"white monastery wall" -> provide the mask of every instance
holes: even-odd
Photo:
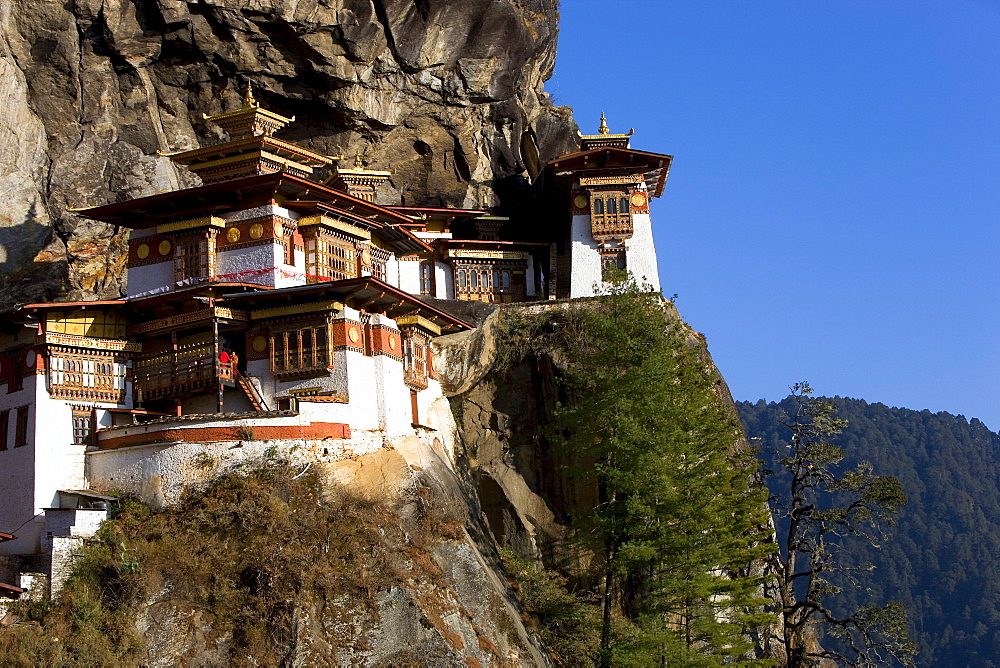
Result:
[[[570,251],[571,259],[570,298],[594,296],[594,283],[601,283],[602,277],[601,260],[597,242],[592,237],[590,215],[573,215],[570,240],[571,246]]]
[[[381,428],[379,401],[381,397],[381,385],[379,375],[378,360],[386,359],[382,356],[369,357],[357,352],[345,351],[338,354],[336,371],[341,370],[344,375],[350,402],[346,407],[349,412],[349,418],[342,421],[349,423],[352,429],[376,430]]]
[[[641,285],[645,283],[651,284],[656,291],[660,290],[657,259],[654,246],[651,219],[650,214],[632,214],[634,235],[626,243],[626,267]]]
[[[130,298],[172,288],[174,284],[174,266],[171,258],[165,261],[129,268],[127,278],[127,296]]]
[[[391,254],[386,262],[386,268],[385,272],[386,276],[386,282],[395,287],[400,288],[400,263],[395,254]]]
[[[454,278],[453,273],[450,266],[443,262],[435,262],[434,266],[436,293],[434,296],[441,299],[455,299]]]
[[[283,261],[284,248],[273,243],[259,245],[218,252],[216,274],[228,282],[235,282],[252,283],[264,286],[274,287],[276,274],[272,271],[260,274],[248,273],[278,267]]]
[[[419,296],[421,292],[420,287],[420,262],[416,260],[397,260],[398,272],[398,282],[397,286],[402,290],[414,295]]]

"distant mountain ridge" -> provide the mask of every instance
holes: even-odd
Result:
[[[897,476],[909,497],[888,540],[881,551],[859,542],[851,547],[860,561],[876,564],[876,570],[867,575],[871,601],[901,600],[908,610],[913,638],[919,645],[918,666],[966,666],[991,667],[1000,665],[1000,460],[1000,434],[990,431],[979,419],[892,407],[858,399],[834,397],[840,416],[850,421],[848,427],[835,442],[846,450],[845,466],[870,460],[877,474]],[[782,412],[793,410],[790,398],[779,402],[736,402],[747,436],[757,443],[766,466],[773,468],[775,451],[788,442],[789,430],[779,424]],[[844,591],[846,605],[868,599],[863,592]]]

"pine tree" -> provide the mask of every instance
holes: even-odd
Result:
[[[854,573],[866,567],[847,566],[840,557],[845,537],[858,537],[877,548],[884,537],[884,527],[893,525],[895,513],[908,501],[897,478],[873,475],[873,466],[865,461],[846,471],[838,470],[845,451],[829,441],[847,426],[846,421],[834,416],[836,408],[832,402],[814,399],[809,383],[797,383],[791,388],[795,412],[780,423],[792,432],[784,453],[774,453],[784,475],[772,484],[772,502],[783,545],[779,586],[788,665],[793,668],[814,664],[820,659],[833,659],[849,665],[882,665],[892,657],[910,666],[915,649],[908,638],[906,614],[901,604],[893,601],[882,607],[867,604],[847,615],[834,614],[825,599],[840,592],[831,575],[858,585]],[[815,640],[819,624],[844,644],[845,652],[822,647]]]
[[[572,366],[566,374],[570,400],[557,414],[564,447],[584,464],[585,474],[597,480],[599,498],[592,512],[576,521],[576,535],[595,555],[601,581],[603,612],[600,665],[716,665],[739,658],[750,647],[744,634],[750,626],[769,624],[774,618],[761,612],[760,579],[747,573],[748,565],[773,551],[766,509],[766,493],[755,479],[756,459],[750,449],[737,447],[742,434],[733,409],[721,400],[718,377],[701,344],[691,337],[661,295],[642,290],[630,279],[611,283],[608,294],[572,313],[564,336]],[[617,609],[631,624],[631,637],[615,637],[613,618]]]

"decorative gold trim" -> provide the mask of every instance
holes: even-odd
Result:
[[[435,336],[441,335],[441,328],[429,320],[419,315],[400,316],[395,320],[396,324],[401,328],[405,326],[413,326],[421,328]]]
[[[326,311],[339,311],[343,310],[343,303],[335,301],[319,302],[305,304],[300,304],[253,311],[251,317],[254,321],[289,315],[294,315]]]
[[[226,228],[226,223],[223,219],[213,216],[209,216],[201,218],[159,225],[157,227],[157,233],[161,234],[204,227]]]
[[[367,240],[371,239],[371,232],[355,225],[321,215],[315,215],[302,218],[298,221],[298,227],[304,227],[318,225],[327,227]]]

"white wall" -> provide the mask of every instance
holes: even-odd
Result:
[[[283,264],[284,249],[279,245],[272,243],[258,245],[217,252],[216,276],[226,276],[242,272],[269,269]],[[275,287],[275,272],[270,271],[262,274],[228,277],[224,279],[228,282],[235,282],[252,283],[271,287]]]
[[[571,240],[570,250],[571,258],[570,298],[593,296],[595,283],[600,283],[602,279],[601,257],[598,249],[599,245],[593,238],[591,228],[590,215],[572,215]]]
[[[651,219],[649,214],[632,214],[634,234],[626,243],[626,267],[641,285],[645,283],[651,284],[655,290],[660,291],[657,259],[653,239]]]
[[[441,299],[455,299],[456,297],[453,272],[451,266],[443,262],[435,262],[434,268],[435,274],[435,283],[436,293],[434,296]]]
[[[127,278],[127,296],[131,298],[140,295],[151,294],[158,291],[165,291],[174,287],[174,268],[172,256],[166,261],[129,268]],[[154,248],[152,252],[159,252]]]
[[[416,260],[400,260],[397,262],[398,268],[398,287],[402,290],[414,295],[420,296],[420,268],[421,262]]]

